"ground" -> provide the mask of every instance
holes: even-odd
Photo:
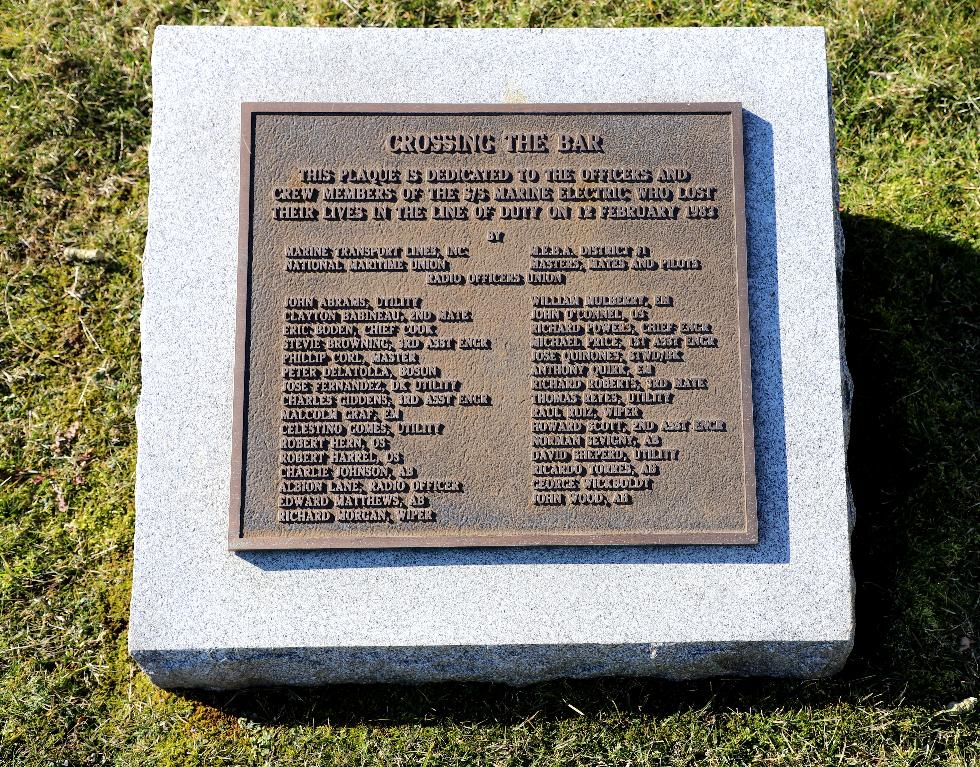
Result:
[[[980,689],[980,526],[978,522],[980,222],[980,26],[970,0],[782,3],[617,0],[536,2],[344,0],[335,3],[0,0],[0,692],[0,763],[15,765],[351,765],[355,764],[632,765],[968,765],[980,763]],[[809,24],[826,26],[835,98],[842,215],[847,243],[844,291],[848,352],[856,386],[849,463],[858,515],[853,544],[857,583],[857,644],[844,673],[826,681],[719,681],[676,683],[627,679],[549,683],[522,689],[470,684],[249,692],[234,694],[173,694],[154,688],[126,655],[131,559],[142,249],[146,224],[147,164],[151,104],[149,58],[155,26],[162,23],[592,26]]]

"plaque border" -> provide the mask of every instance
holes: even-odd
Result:
[[[541,546],[758,544],[758,515],[756,483],[749,319],[742,102],[465,104],[421,103],[297,102],[241,102],[239,229],[236,302],[236,327],[228,543],[229,551],[274,550],[512,547]],[[744,489],[743,502],[744,530],[738,531],[669,532],[649,533],[615,532],[587,533],[536,532],[468,535],[390,536],[359,535],[335,539],[294,535],[245,537],[242,505],[244,496],[245,405],[248,397],[247,360],[253,200],[252,195],[254,123],[255,114],[403,115],[462,114],[580,114],[584,113],[623,114],[724,114],[730,117],[732,134],[733,210],[735,222],[736,277],[742,417]]]

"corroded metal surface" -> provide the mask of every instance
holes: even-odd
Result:
[[[447,106],[245,104],[242,113],[242,209],[230,544],[233,549],[344,547],[683,543],[754,543],[757,537],[745,259],[741,114],[738,104]]]

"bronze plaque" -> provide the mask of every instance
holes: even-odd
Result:
[[[230,514],[231,549],[711,543],[755,543],[757,532],[746,278],[741,109],[739,104],[469,105],[253,104],[242,107],[241,204],[236,381]]]

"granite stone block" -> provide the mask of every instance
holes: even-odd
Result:
[[[269,684],[486,679],[522,684],[545,678],[622,674],[688,678],[717,675],[821,676],[840,669],[853,643],[853,589],[849,546],[851,515],[845,464],[850,393],[844,354],[839,272],[843,248],[837,212],[833,125],[823,32],[817,28],[715,29],[420,30],[157,27],[154,45],[150,199],[141,326],[143,383],[138,412],[137,518],[129,648],[139,665],[162,687],[229,688]],[[227,538],[236,304],[240,105],[249,101],[460,103],[543,102],[742,102],[744,113],[750,319],[760,540],[759,545],[280,551],[229,552]]]

